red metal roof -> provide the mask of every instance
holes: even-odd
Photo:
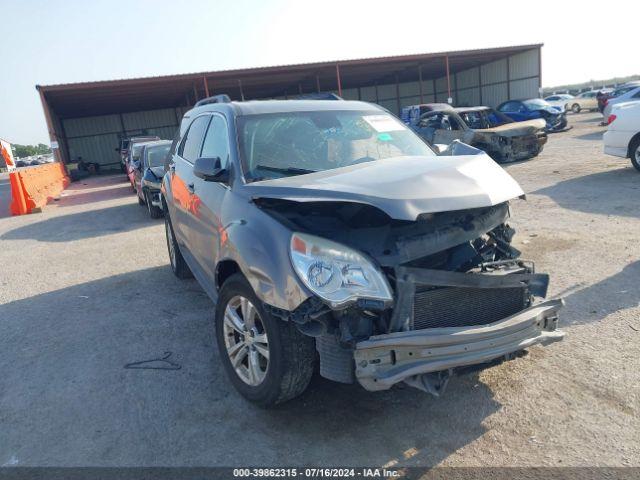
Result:
[[[418,80],[418,66],[422,67],[422,79],[440,78],[446,74],[444,57],[449,57],[450,69],[452,73],[470,68],[528,50],[540,48],[542,44],[525,45],[471,50],[442,52],[321,62],[193,73],[174,75],[76,83],[36,86],[44,96],[48,105],[59,118],[70,118],[173,107],[194,103],[195,97],[204,98],[206,88],[210,94],[225,93],[235,99],[240,99],[241,88],[245,98],[265,98],[316,91],[318,81],[322,90],[337,90],[336,65],[340,67],[341,85],[343,89],[395,82],[396,77],[402,82]]]

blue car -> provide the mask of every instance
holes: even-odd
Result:
[[[516,122],[537,119],[544,119],[546,123],[545,132],[555,132],[564,130],[567,126],[566,112],[560,107],[556,107],[552,106],[547,102],[541,99],[535,98],[536,99],[518,100],[510,100],[503,103],[498,106],[497,110],[501,112]]]

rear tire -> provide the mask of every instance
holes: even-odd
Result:
[[[221,359],[228,377],[238,392],[248,400],[261,406],[267,407],[290,400],[304,392],[312,377],[315,365],[315,344],[314,339],[301,333],[292,322],[284,321],[271,315],[264,307],[243,275],[238,273],[228,278],[223,285],[216,305],[215,318],[216,338]],[[267,351],[267,358],[262,354]]]
[[[577,114],[580,113],[581,109],[580,105],[578,104],[573,104],[571,108],[572,112]]]
[[[181,279],[191,278],[193,276],[181,253],[174,234],[174,233],[168,213],[165,217],[165,230],[170,261],[171,268],[175,276]]]
[[[636,137],[631,143],[629,150],[631,162],[633,166],[636,170],[640,172],[640,137]]]

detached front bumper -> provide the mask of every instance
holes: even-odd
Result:
[[[473,326],[434,328],[399,332],[375,336],[356,344],[354,355],[356,368],[356,378],[365,389],[372,391],[389,389],[392,385],[419,375],[446,370],[458,367],[483,363],[506,356],[536,344],[544,345],[562,340],[564,332],[556,330],[558,317],[557,313],[563,304],[563,300],[551,300],[530,307],[502,320],[487,325]]]

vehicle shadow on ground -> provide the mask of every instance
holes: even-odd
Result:
[[[580,140],[601,141],[603,137],[603,132],[597,131],[599,132],[593,132],[580,135],[573,137],[576,139]]]
[[[603,215],[619,215],[629,217],[640,217],[640,210],[637,205],[637,199],[640,195],[640,185],[637,172],[630,166],[626,168],[618,168],[562,181],[550,186],[531,192],[535,194],[545,195],[550,198],[563,208],[589,213]],[[607,197],[603,200],[602,191],[607,191]]]
[[[86,191],[75,191],[70,195],[62,195],[58,204],[61,207],[66,207],[120,198],[127,197],[136,197],[129,183],[118,182],[118,184],[112,187],[98,190],[94,189]]]
[[[640,260],[627,265],[619,272],[599,282],[565,296],[566,308],[562,318],[562,323],[570,325],[591,323],[603,319],[612,313],[629,308],[637,307],[640,303]]]
[[[45,242],[65,242],[88,238],[93,238],[111,234],[130,231],[156,224],[159,221],[150,219],[147,210],[134,203],[64,215],[56,215],[37,222],[13,229],[0,236],[1,240],[35,240]]]
[[[224,374],[214,336],[212,303],[193,280],[178,281],[166,265],[113,276],[14,301],[0,306],[0,358],[3,426],[0,430],[0,457],[9,452],[33,464],[122,466],[126,465],[170,465],[184,466],[383,465],[395,461],[402,465],[434,465],[487,432],[483,421],[502,407],[474,372],[454,377],[440,399],[408,387],[375,393],[367,392],[357,385],[340,385],[315,376],[308,390],[300,397],[269,411],[250,405],[237,394]],[[165,370],[125,369],[126,364],[161,358],[171,351],[170,361],[179,367]]]
[[[601,115],[593,117],[585,118],[578,120],[574,120],[574,122],[579,123],[594,123],[599,125],[603,121],[603,117]],[[573,121],[573,117],[572,115],[572,119]]]

